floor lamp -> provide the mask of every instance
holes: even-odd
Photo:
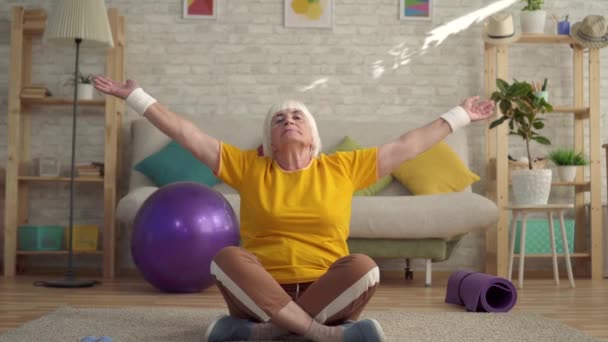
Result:
[[[81,46],[104,47],[113,47],[113,40],[106,10],[104,0],[55,0],[52,4],[51,12],[45,32],[44,39],[49,43],[71,47],[75,47],[75,60],[73,106],[72,135],[70,179],[69,215],[68,263],[65,279],[36,282],[35,285],[51,287],[89,287],[99,283],[98,281],[78,279],[74,276],[73,263],[73,232],[75,157],[77,112],[78,108],[78,88],[77,84],[79,72],[79,52]]]

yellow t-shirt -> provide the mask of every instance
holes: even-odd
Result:
[[[321,154],[304,169],[296,171],[285,171],[272,158],[258,156],[255,150],[244,151],[222,142],[218,178],[239,191],[241,200],[240,209],[240,229],[242,246],[257,256],[267,271],[280,283],[285,284],[314,281],[326,272],[330,265],[340,258],[349,254],[346,242],[349,232],[352,198],[355,191],[373,184],[377,179],[377,147],[347,152],[339,152],[329,155]]]

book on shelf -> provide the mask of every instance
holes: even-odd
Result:
[[[24,18],[27,19],[40,19],[40,20],[48,18],[47,17],[47,15],[45,11],[40,9],[32,9],[24,12]]]
[[[78,176],[85,177],[95,177],[104,175],[104,164],[100,162],[87,162],[81,163],[76,164],[76,171]]]
[[[23,87],[21,91],[21,98],[44,98],[48,96],[52,96],[52,94],[46,87],[46,86],[38,84],[31,84]]]

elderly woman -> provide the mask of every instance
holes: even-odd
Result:
[[[373,319],[357,320],[379,284],[379,269],[372,259],[364,255],[350,255],[347,246],[352,197],[355,191],[370,185],[397,168],[400,164],[426,150],[455,130],[473,121],[488,118],[494,109],[493,102],[472,97],[427,125],[411,131],[384,145],[350,152],[340,152],[329,155],[319,154],[321,143],[314,118],[303,104],[291,100],[270,108],[264,124],[263,157],[254,150],[245,151],[208,135],[190,122],[165,108],[130,80],[123,84],[98,76],[94,81],[96,88],[104,93],[125,99],[128,105],[146,118],[160,130],[186,148],[222,180],[239,191],[241,198],[241,247],[228,247],[221,250],[211,263],[211,272],[227,304],[231,316],[220,317],[207,328],[205,341],[258,340],[277,339],[291,333],[316,341],[385,341],[381,325]]]

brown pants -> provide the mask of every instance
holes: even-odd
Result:
[[[344,257],[336,261],[323,276],[314,282],[294,284],[279,284],[263,267],[257,257],[243,248],[230,246],[220,250],[211,263],[211,272],[226,302],[231,315],[237,317],[260,322],[267,322],[287,304],[292,300],[318,322],[329,325],[338,324],[346,320],[356,320],[374,293],[379,282],[379,270],[375,262],[366,255],[355,254]]]

